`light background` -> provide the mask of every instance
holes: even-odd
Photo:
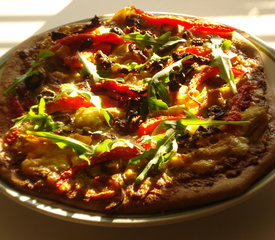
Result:
[[[194,240],[244,240],[275,240],[275,181],[257,195],[239,205],[213,215],[190,221],[158,227],[138,228],[105,228],[64,222],[29,210],[0,195],[0,240],[45,240],[54,239],[63,240],[84,239],[103,240],[107,239],[132,240],[145,240],[150,239],[167,240],[171,239]],[[239,0],[222,1],[218,0],[168,0],[164,1],[158,0],[138,0],[134,1],[120,0],[116,1],[96,0],[0,0],[0,56],[13,46],[32,35],[65,23],[107,13],[111,13],[125,6],[134,4],[141,9],[151,11],[161,11],[181,13],[211,18],[241,29],[259,37],[275,48],[275,1]]]

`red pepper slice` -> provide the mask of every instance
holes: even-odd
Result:
[[[191,80],[188,87],[190,89],[195,89],[206,80],[212,77],[217,75],[219,72],[219,68],[217,67],[206,66],[201,72],[195,74]]]
[[[94,104],[92,103],[86,98],[82,96],[75,96],[73,97],[69,96],[65,96],[67,97],[62,97],[53,102],[48,103],[46,106],[46,112],[49,114],[60,111],[74,111],[82,107],[88,108],[89,107],[94,107]]]
[[[18,138],[20,133],[22,130],[22,128],[18,127],[13,129],[12,130],[12,131],[7,133],[4,138],[4,142],[10,145],[14,143]]]
[[[238,93],[233,96],[230,102],[232,103],[231,108],[228,114],[225,118],[224,120],[228,121],[233,120],[233,121],[237,121],[241,119],[241,115],[240,113],[245,110],[249,107],[252,100],[251,93],[252,90],[256,88],[256,85],[250,84],[244,84],[246,85],[242,85],[238,90]]]
[[[109,32],[111,33],[105,33],[96,35],[91,33],[84,33],[76,34],[72,34],[61,39],[57,40],[57,42],[63,45],[70,46],[75,48],[79,48],[83,42],[89,39],[91,39],[93,46],[102,43],[108,43],[114,45],[119,45],[124,43],[124,41],[121,36],[120,36],[115,33]]]
[[[108,151],[110,152],[104,152],[100,153],[95,156],[90,158],[91,165],[95,165],[102,162],[109,161],[116,159],[121,159],[126,161],[140,154],[140,150],[136,147],[122,146],[118,146]]]
[[[184,27],[186,29],[190,29],[192,32],[205,35],[210,34],[214,35],[218,35],[222,37],[230,37],[234,31],[234,28],[233,28],[226,26],[217,24],[201,23],[196,23],[191,19],[186,19],[174,17],[164,16],[165,17],[159,16],[155,16],[138,9],[135,9],[136,13],[141,15],[143,18],[148,24],[156,26],[157,25],[161,25],[165,24],[168,25],[175,26],[179,25]]]
[[[182,118],[183,118],[187,115],[183,114],[175,114],[177,115],[160,116],[152,118],[147,119],[145,123],[144,121],[140,126],[138,130],[138,134],[139,136],[148,135],[152,134],[152,133],[161,122],[167,120],[176,120]]]
[[[241,76],[245,74],[245,71],[241,69],[233,67],[231,68],[234,75],[235,76]]]
[[[92,86],[92,91],[97,94],[107,95],[114,99],[119,100],[135,99],[139,97],[146,96],[147,93],[139,90],[137,90],[132,86],[127,84],[123,84],[118,82],[114,80],[106,80],[101,82],[97,83]]]
[[[179,51],[180,54],[193,54],[197,56],[201,56],[206,57],[211,53],[211,49],[200,46],[196,46],[198,47],[187,47]]]
[[[195,24],[191,29],[192,32],[195,33],[206,35],[210,34],[211,35],[217,35],[221,37],[231,37],[235,29],[227,26],[215,24],[210,24],[204,23],[202,24]]]
[[[70,55],[65,57],[64,59],[64,63],[68,66],[73,69],[78,68],[82,68],[82,63],[81,63],[77,54],[72,55],[70,57]]]

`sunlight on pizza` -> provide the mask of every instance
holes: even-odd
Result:
[[[266,78],[262,61],[257,49],[231,27],[203,19],[171,15],[154,15],[131,6],[121,9],[108,19],[95,16],[88,22],[66,25],[28,40],[15,51],[3,68],[1,75],[1,117],[3,149],[0,160],[0,176],[18,189],[33,195],[54,200],[83,209],[94,210],[110,214],[119,213],[147,213],[189,208],[227,199],[243,192],[270,169],[274,163],[272,149],[274,145],[274,119],[270,99],[271,94]]]

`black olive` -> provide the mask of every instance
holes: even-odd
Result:
[[[198,46],[202,46],[203,45],[203,41],[199,38],[194,38],[194,40],[193,38],[191,42],[192,44],[193,45]]]
[[[162,70],[164,66],[163,62],[161,60],[157,60],[155,61],[151,64],[151,68],[150,66],[152,72],[156,72]]]
[[[112,63],[112,62],[108,57],[108,56],[104,54],[100,49],[99,52],[98,50],[95,56],[95,58],[100,67],[104,69],[105,70],[109,69],[111,67]]]
[[[53,31],[52,33],[51,31],[51,38],[54,42],[55,41],[59,39],[61,39],[67,36],[67,34],[60,32]]]
[[[101,21],[100,20],[98,16],[97,18],[96,14],[90,21],[90,23],[84,26],[84,28],[79,32],[84,32],[84,31],[92,28],[96,28],[100,26],[101,25]]]
[[[207,109],[207,116],[210,117],[214,117],[214,119],[219,119],[224,116],[225,112],[225,110],[221,107],[217,105],[213,105]]]
[[[82,51],[86,49],[91,48],[93,41],[92,43],[92,38],[89,38],[85,40],[81,45],[79,50]]]
[[[114,27],[110,29],[110,33],[111,32],[115,33],[119,35],[124,35],[124,34],[123,30],[118,27]]]
[[[24,81],[26,88],[31,90],[34,89],[35,89],[40,86],[43,82],[45,78],[43,74],[39,72],[40,73],[31,76],[25,79]]]
[[[44,98],[44,99],[46,102],[54,100],[55,96],[56,96],[55,92],[48,89],[44,89],[44,91],[43,89],[37,97],[38,101],[42,98]]]
[[[132,14],[133,15],[128,15],[126,18],[125,23],[126,25],[131,27],[134,26],[138,28],[141,28],[142,26],[142,20],[141,16]]]

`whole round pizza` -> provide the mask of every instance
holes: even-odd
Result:
[[[265,70],[258,50],[232,28],[203,19],[168,15],[154,15],[131,6],[121,9],[108,19],[95,16],[88,22],[65,25],[27,40],[13,51],[1,72],[1,93],[0,106],[1,138],[0,177],[20,191],[39,197],[58,201],[69,206],[111,214],[128,214],[161,212],[176,209],[186,209],[231,198],[244,192],[256,181],[274,167],[274,120],[272,94],[266,80]]]

